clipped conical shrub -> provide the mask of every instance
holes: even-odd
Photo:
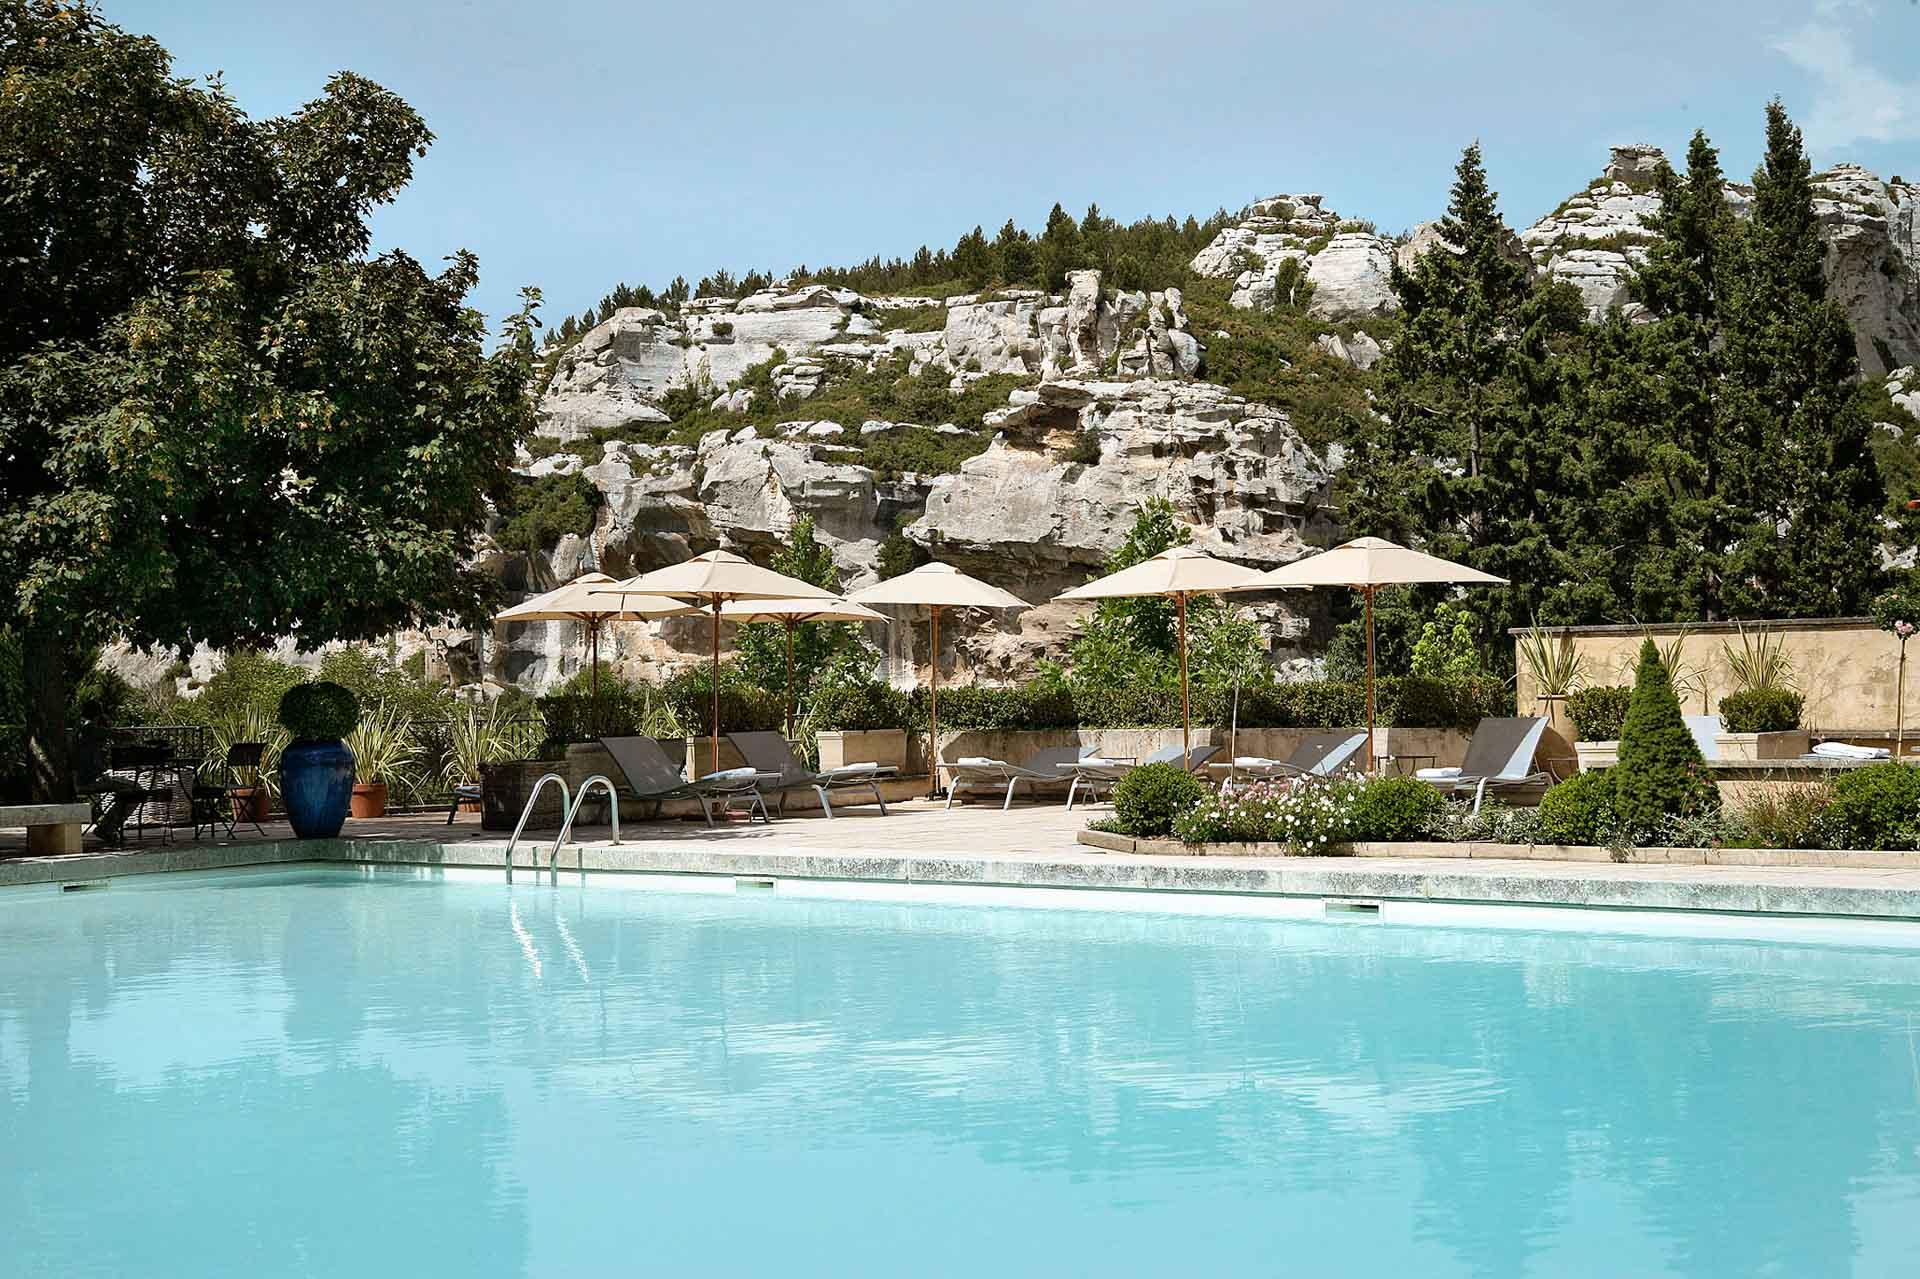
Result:
[[[1687,726],[1670,677],[1651,640],[1645,640],[1641,650],[1632,695],[1621,732],[1619,758],[1613,772],[1615,814],[1629,830],[1641,835],[1656,831],[1667,816],[1715,810],[1720,806],[1717,789],[1704,770],[1704,759]]]

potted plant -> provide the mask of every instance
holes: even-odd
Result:
[[[450,794],[460,786],[484,784],[483,767],[509,760],[530,758],[540,745],[544,730],[538,723],[510,718],[502,700],[496,700],[484,706],[470,704],[456,714],[451,723],[443,777]],[[461,811],[479,811],[482,806],[479,801],[461,803]]]
[[[1542,628],[1536,619],[1517,639],[1517,652],[1533,683],[1536,700],[1548,720],[1542,753],[1549,762],[1556,758],[1567,760],[1574,759],[1578,728],[1570,716],[1567,703],[1584,674],[1584,658],[1576,649],[1572,636],[1564,630],[1555,633]]]
[[[1566,706],[1576,734],[1575,751],[1582,773],[1608,767],[1617,762],[1620,736],[1632,693],[1631,687],[1598,685],[1580,689],[1568,697]]]
[[[1725,663],[1735,683],[1734,691],[1721,697],[1718,708],[1724,726],[1714,739],[1721,760],[1738,761],[1797,758],[1808,752],[1811,736],[1801,725],[1803,699],[1795,689],[1794,669],[1782,636],[1737,625],[1736,640],[1723,645]]]
[[[1899,644],[1894,705],[1895,733],[1893,757],[1899,759],[1904,753],[1904,679],[1907,643],[1920,625],[1920,583],[1911,572],[1897,586],[1875,598],[1871,606],[1872,616],[1879,627],[1894,634]]]
[[[354,759],[354,776],[349,808],[350,816],[357,819],[377,818],[385,815],[390,782],[417,752],[409,737],[406,723],[401,720],[395,707],[384,706],[360,720],[345,742]]]
[[[351,690],[327,680],[294,685],[281,698],[278,717],[292,739],[280,754],[281,798],[294,833],[299,838],[336,838],[348,814],[354,775],[354,757],[342,739],[354,730],[359,720],[358,704]]]

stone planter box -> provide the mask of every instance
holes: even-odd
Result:
[[[825,771],[851,764],[872,762],[885,767],[890,766],[903,772],[907,771],[908,735],[905,729],[823,731],[817,734],[820,770]]]
[[[709,736],[684,738],[684,775],[691,780],[713,772],[713,738]],[[723,732],[720,742],[720,770],[744,767],[746,762]],[[663,740],[662,744],[671,757],[675,754],[673,742]]]
[[[1591,742],[1579,741],[1573,744],[1580,773],[1613,766],[1618,762],[1619,741],[1615,739]]]
[[[1761,733],[1719,733],[1715,738],[1719,760],[1731,762],[1795,759],[1808,753],[1811,745],[1811,735],[1806,729]]]

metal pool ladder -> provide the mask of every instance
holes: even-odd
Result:
[[[579,810],[596,784],[605,789],[609,799],[612,831],[612,843],[619,844],[618,794],[606,775],[593,775],[582,784],[577,796],[571,793],[564,778],[559,773],[546,773],[539,778],[531,791],[506,849],[505,860],[507,878],[511,883],[514,866],[514,851],[540,794],[549,782],[558,786],[561,792],[564,817],[563,823],[549,853],[549,873],[556,872],[558,853],[573,825]],[[581,869],[584,870],[584,848],[580,854]],[[533,865],[537,870],[537,855]]]

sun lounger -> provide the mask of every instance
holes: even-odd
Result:
[[[745,802],[749,815],[756,810],[764,824],[770,820],[759,786],[778,777],[749,768],[724,771],[688,782],[655,738],[637,736],[599,739],[638,801],[653,804],[653,816],[657,817],[665,800],[692,799],[699,803],[708,826],[715,826],[715,806],[724,816],[735,802]]]
[[[1084,758],[1094,755],[1094,748],[1070,746],[1039,751],[1023,766],[984,757],[965,757],[943,766],[951,775],[945,807],[950,809],[956,796],[967,791],[994,791],[1004,789],[1003,811],[1009,808],[1018,786],[1025,782],[1031,791],[1047,785],[1070,785],[1073,778],[1071,766]]]
[[[1887,747],[1866,747],[1843,742],[1823,742],[1811,747],[1809,758],[1847,762],[1865,763],[1889,760],[1891,753]]]
[[[869,763],[854,764],[823,772],[808,769],[794,754],[788,740],[781,733],[762,731],[728,734],[729,739],[744,760],[762,774],[774,776],[776,780],[760,785],[761,795],[776,795],[776,811],[784,813],[785,798],[790,791],[811,789],[818,797],[823,811],[829,819],[834,816],[829,792],[864,788],[870,790],[881,815],[886,815],[886,806],[878,782],[882,778],[897,775],[896,767]]]
[[[1431,768],[1419,770],[1415,775],[1451,795],[1470,789],[1474,793],[1473,812],[1478,813],[1487,792],[1550,782],[1550,774],[1534,768],[1534,760],[1548,721],[1544,717],[1483,718],[1474,730],[1463,765],[1456,768]]]
[[[1114,759],[1097,756],[1084,756],[1068,767],[1072,778],[1065,807],[1071,811],[1082,789],[1090,800],[1101,790],[1111,791],[1128,773],[1145,764],[1166,763],[1181,765],[1189,772],[1198,772],[1221,749],[1217,746],[1205,745],[1186,750],[1176,746],[1170,746],[1150,753],[1144,760]]]
[[[1285,761],[1247,756],[1236,757],[1226,766],[1228,771],[1223,786],[1229,791],[1238,780],[1272,780],[1292,778],[1327,778],[1352,768],[1367,739],[1365,732],[1337,732],[1308,735]]]

